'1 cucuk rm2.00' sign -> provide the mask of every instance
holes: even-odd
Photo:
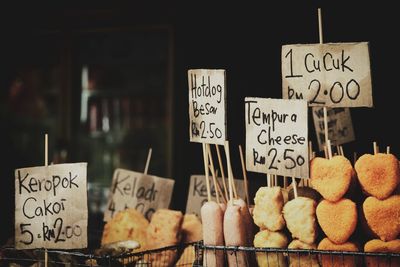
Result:
[[[304,99],[308,101],[310,106],[347,107],[373,106],[369,51],[367,42],[359,43],[344,43],[310,44],[286,45],[282,46],[281,56],[282,64],[282,86],[284,99]]]
[[[225,80],[225,70],[192,69],[188,71],[189,99],[189,117],[190,121],[189,125],[190,141],[195,142],[215,144],[219,144],[223,145],[226,138],[226,112],[225,99],[226,95]]]
[[[15,248],[20,249],[47,248],[72,249],[87,247],[87,222],[88,218],[87,199],[87,163],[75,163],[71,164],[59,164],[40,167],[24,168],[15,170]]]
[[[287,176],[309,178],[308,139],[308,123],[307,102],[303,100],[268,99],[261,98],[245,97],[245,104],[246,144],[246,166],[247,170],[257,172]]]

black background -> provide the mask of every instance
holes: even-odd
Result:
[[[398,73],[399,51],[397,39],[399,20],[397,9],[378,1],[374,3],[341,1],[229,1],[224,2],[208,1],[185,1],[181,3],[168,1],[136,1],[128,2],[106,1],[89,1],[69,2],[49,2],[34,3],[26,2],[1,3],[0,11],[0,74],[1,90],[6,86],[8,76],[14,66],[19,63],[14,60],[29,43],[26,38],[31,32],[40,29],[55,29],[167,24],[172,26],[174,33],[174,120],[173,131],[174,135],[173,176],[176,180],[172,208],[184,210],[186,201],[189,175],[202,172],[201,144],[190,143],[188,134],[187,70],[191,68],[225,68],[227,75],[228,131],[235,175],[241,176],[240,164],[237,144],[244,144],[244,96],[281,98],[281,76],[280,53],[282,44],[319,43],[318,32],[317,7],[322,7],[323,19],[324,42],[350,42],[369,41],[373,87],[374,108],[351,108],[352,116],[357,141],[344,145],[345,153],[351,158],[354,150],[361,154],[372,151],[372,142],[376,140],[382,148],[389,144],[394,154],[398,155],[400,148],[397,129],[399,77]],[[2,160],[0,164],[2,185],[0,189],[1,200],[0,221],[2,238],[12,235],[13,191],[13,169],[25,165],[18,161],[7,141],[8,128],[2,127]],[[265,183],[264,175],[249,173],[253,195],[258,186]],[[314,129],[310,118],[310,137],[316,143]]]

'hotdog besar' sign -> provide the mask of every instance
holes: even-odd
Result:
[[[225,84],[225,70],[194,69],[188,71],[189,99],[189,117],[190,121],[189,125],[190,139],[191,142],[207,143],[212,144],[218,144],[223,145],[226,138],[226,130],[225,99],[226,95]]]
[[[246,166],[247,170],[257,172],[287,176],[309,178],[308,135],[308,123],[307,102],[303,100],[270,99],[246,97],[245,102],[246,145]]]
[[[87,223],[88,219],[87,198],[87,163],[74,163],[72,164],[58,164],[41,167],[23,168],[15,170],[15,248],[20,249],[49,248],[67,249],[87,248]]]
[[[345,43],[311,44],[287,45],[282,46],[281,56],[282,64],[282,86],[284,99],[304,99],[308,101],[310,106],[347,107],[373,106],[369,51],[367,42],[359,43]]]
[[[332,145],[339,145],[350,142],[355,140],[354,132],[349,108],[328,108],[327,113],[328,135]],[[324,121],[323,108],[321,107],[313,107],[312,110],[315,129],[319,147],[321,151],[324,149],[325,141]]]
[[[163,208],[168,208],[171,200],[174,183],[175,181],[171,179],[162,178],[141,173],[122,169],[115,169],[113,177],[112,186],[107,206],[107,208],[104,213],[104,221],[108,221],[119,211],[129,208],[134,208],[140,212],[149,220],[154,212],[158,209]]]

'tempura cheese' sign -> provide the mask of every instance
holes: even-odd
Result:
[[[226,138],[226,112],[225,99],[226,95],[225,80],[225,70],[192,69],[188,71],[189,99],[189,117],[190,121],[189,128],[191,142],[207,143],[212,144],[218,144],[223,145]]]
[[[282,52],[281,56],[282,64],[282,86],[284,99],[304,99],[308,101],[310,106],[345,107],[358,107],[362,106],[369,107],[373,107],[369,51],[367,42],[361,42],[359,43],[339,43],[317,44],[308,44],[286,45],[282,46]]]
[[[72,164],[59,164],[40,167],[24,168],[15,170],[15,248],[20,249],[49,248],[70,249],[87,248],[87,223],[88,219],[87,198],[87,163],[74,163]]]
[[[257,172],[287,176],[309,178],[308,135],[308,123],[307,102],[303,100],[270,99],[246,97],[245,102],[246,145],[246,166],[247,170]]]

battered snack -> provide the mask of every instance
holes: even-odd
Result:
[[[323,231],[331,241],[337,244],[341,244],[346,242],[356,229],[357,221],[357,211],[355,203],[348,199],[342,199],[337,202],[330,202],[326,200],[322,200],[318,205],[316,211],[317,218],[320,225]]]
[[[313,188],[319,192],[323,197],[323,198],[332,202],[336,202],[344,196],[349,189],[352,177],[355,173],[353,168],[349,160],[342,156],[335,156],[330,159],[320,158],[322,157],[317,157],[312,160],[310,164],[310,175],[311,181]]]
[[[234,199],[233,201],[234,205],[238,205],[240,208],[240,212],[242,216],[244,222],[246,234],[246,246],[252,246],[253,241],[255,232],[254,233],[254,228],[256,228],[254,224],[253,219],[250,213],[250,210],[246,203],[243,199],[239,198],[240,199]]]
[[[285,222],[282,214],[282,210],[284,202],[280,187],[260,187],[257,192],[254,200],[255,206],[253,211],[253,215],[254,223],[262,229],[267,229],[271,231],[277,231],[282,230],[285,226]]]
[[[360,266],[359,262],[357,257],[349,256],[344,256],[340,255],[336,256],[332,255],[320,255],[320,261],[323,267],[355,267]],[[344,243],[339,245],[331,242],[328,238],[324,238],[318,245],[318,250],[322,250],[345,251],[356,252],[360,250],[355,243],[349,242]]]
[[[224,213],[222,210],[220,205],[213,201],[207,201],[201,208],[201,214],[203,226],[203,241],[205,245],[224,245],[224,238],[223,223]],[[224,266],[224,254],[222,250],[215,251],[213,250],[205,250],[203,257],[204,265],[212,267]]]
[[[181,243],[185,244],[195,242],[202,240],[202,225],[200,219],[194,214],[185,214],[183,219],[182,228],[182,239]],[[177,266],[181,265],[186,264],[191,266],[195,260],[195,250],[193,245],[188,245],[184,250],[176,264]]]
[[[369,154],[365,154],[359,158],[355,164],[355,167],[360,184],[364,192],[370,195],[382,200],[388,198],[400,183],[400,171],[398,159],[394,155],[390,154],[385,154],[379,153],[374,155]]]
[[[313,254],[307,254],[289,253],[289,267],[317,267],[321,266],[319,265],[317,255]],[[308,244],[296,239],[289,244],[288,248],[291,249],[316,249],[316,245],[314,244]]]
[[[314,244],[317,234],[316,216],[315,215],[317,203],[312,199],[304,197],[298,197],[286,203],[283,209],[283,215],[286,222],[287,227],[292,234],[292,237],[297,239],[308,244]]]
[[[224,239],[227,246],[247,246],[247,240],[245,222],[241,212],[241,207],[230,202],[225,212],[224,217],[224,226],[223,224],[224,232]],[[250,266],[249,260],[245,251],[239,251],[229,252],[228,250],[227,254],[228,264],[230,267],[237,266],[245,267]]]
[[[400,253],[400,240],[398,239],[386,242],[382,241],[378,239],[374,239],[367,242],[364,246],[364,252],[375,252],[396,253]],[[383,257],[370,256],[365,258],[367,267],[373,267],[378,266],[383,267],[396,266],[400,266],[400,257],[391,257],[393,258]]]
[[[200,219],[194,214],[185,214],[183,218],[182,229],[182,241],[183,243],[187,243],[196,242],[202,240],[202,225]]]
[[[383,241],[389,241],[393,240],[397,238],[400,232],[400,195],[394,195],[384,200],[380,200],[374,197],[369,197],[364,201],[363,206],[363,212],[368,226],[372,231],[375,234]]]
[[[147,249],[155,249],[179,244],[181,239],[181,229],[183,220],[183,216],[182,212],[178,211],[171,210],[165,209],[158,209],[153,215],[150,223],[147,229]],[[158,253],[152,253],[150,256],[150,261],[154,266],[158,266],[163,267],[172,266],[176,261],[177,255],[177,251],[169,250]]]
[[[272,232],[268,230],[263,230],[255,235],[254,243],[254,247],[277,248],[286,248],[288,244],[288,239],[283,233],[279,232]],[[287,265],[285,258],[283,253],[271,252],[265,253],[267,252],[258,252],[256,254],[258,265],[260,267],[286,267]]]
[[[147,245],[146,244],[147,228],[149,223],[145,217],[138,211],[134,209],[127,209],[117,213],[112,219],[105,224],[102,237],[101,244],[103,245],[115,242],[129,240],[134,240],[140,244],[140,248],[136,251],[141,251],[146,249]]]

